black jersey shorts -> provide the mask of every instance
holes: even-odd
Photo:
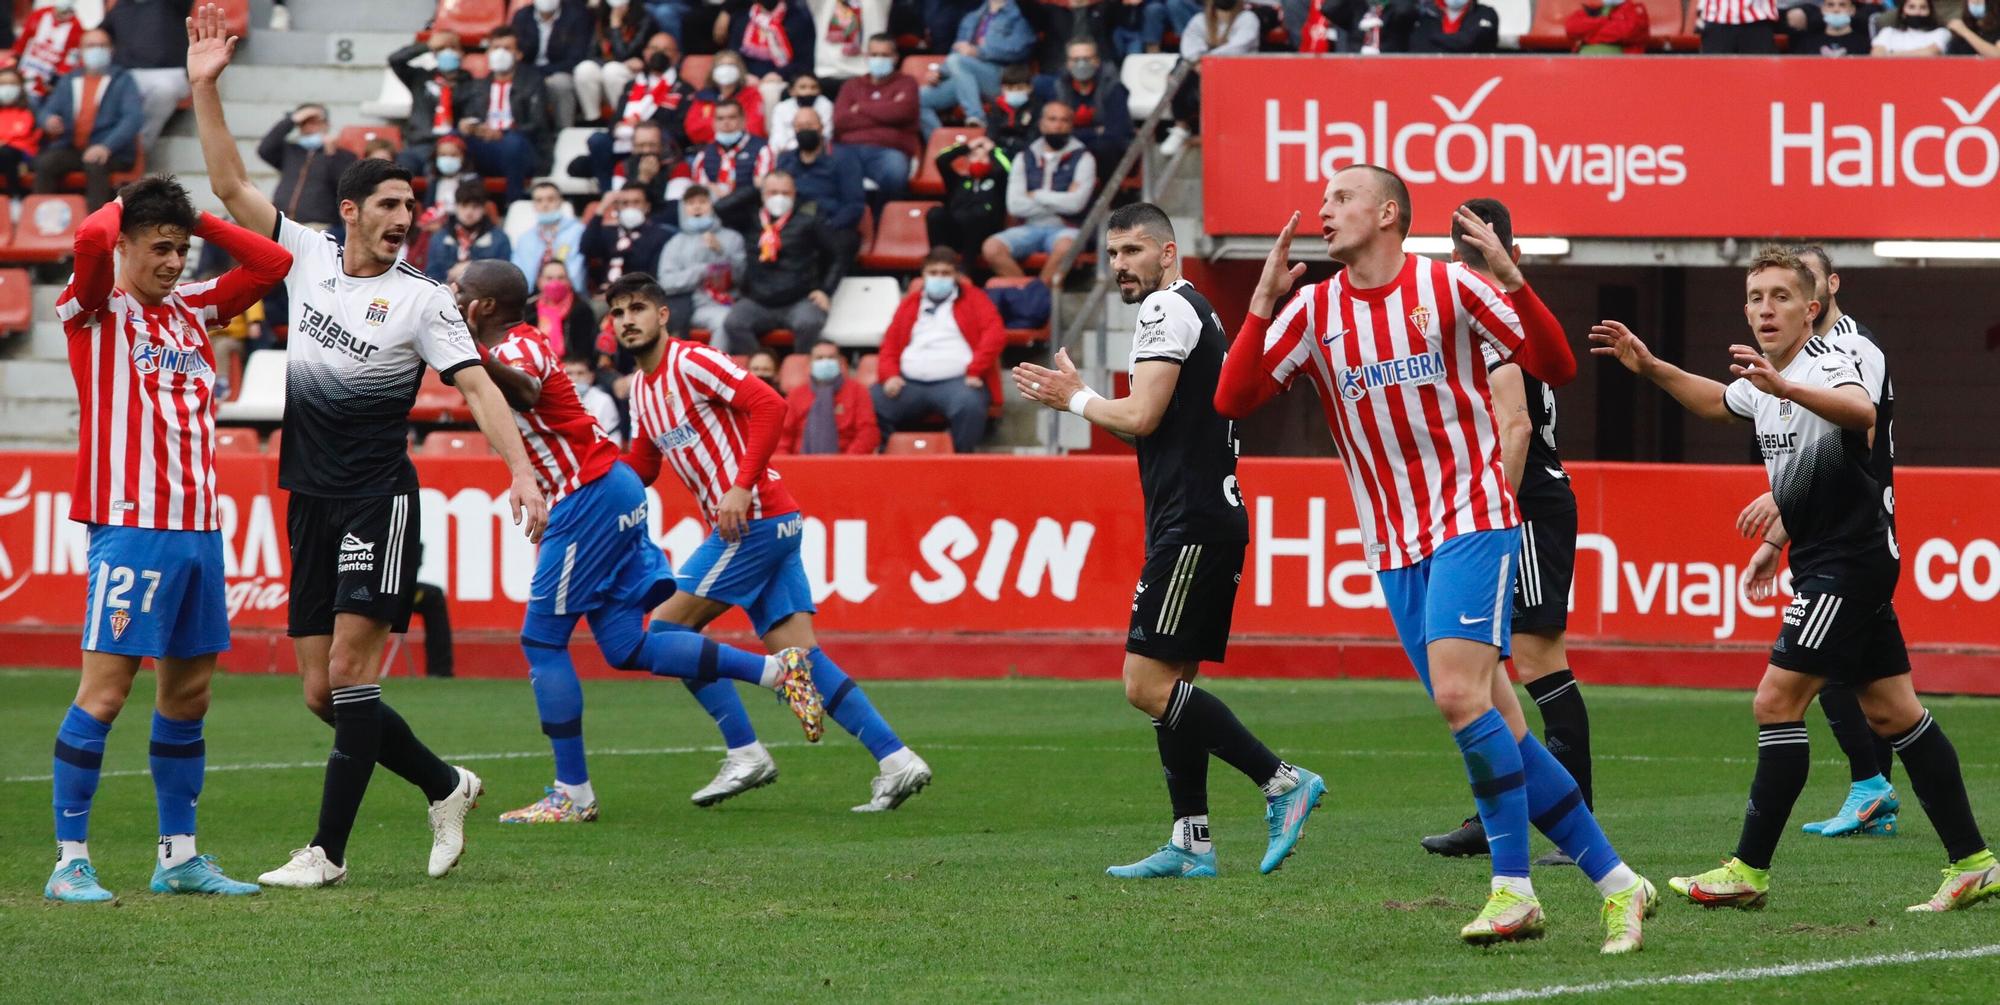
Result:
[[[1831,577],[1810,577],[1793,582],[1794,599],[1783,609],[1781,631],[1771,650],[1770,663],[1780,668],[1817,676],[1833,682],[1858,685],[1911,672],[1909,658],[1890,590],[1858,588]]]
[[[1574,509],[1547,514],[1524,522],[1514,594],[1511,632],[1564,632],[1567,626],[1568,604],[1575,566],[1578,516]]]
[[[1126,652],[1168,662],[1218,662],[1225,657],[1246,543],[1193,543],[1163,546],[1148,552],[1134,596]]]
[[[356,613],[389,625],[396,634],[407,631],[419,557],[419,500],[416,491],[397,495],[342,499],[293,494],[289,497],[287,520],[290,540],[291,568],[288,634],[294,637],[332,634],[336,613]]]

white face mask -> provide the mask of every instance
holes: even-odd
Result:
[[[646,218],[645,212],[636,207],[627,206],[619,209],[618,218],[620,226],[626,229],[637,229],[645,222]]]
[[[790,213],[794,205],[794,197],[783,195],[771,195],[764,200],[764,206],[767,212],[774,218],[781,218]]]
[[[724,87],[732,86],[741,80],[741,70],[733,64],[721,64],[713,67],[711,78],[714,83]]]
[[[494,49],[489,53],[488,62],[489,68],[495,73],[507,73],[515,67],[515,56],[511,49]]]
[[[533,0],[533,5],[536,11],[541,14],[546,15],[554,13],[558,8],[560,4],[560,0]]]

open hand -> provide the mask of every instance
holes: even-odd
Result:
[[[1789,383],[1760,351],[1749,346],[1737,344],[1730,347],[1733,362],[1730,369],[1734,375],[1747,379],[1759,390],[1778,398],[1787,398],[1789,394]]]
[[[1295,211],[1280,231],[1269,253],[1250,302],[1250,314],[1267,319],[1274,315],[1277,305],[1304,273],[1306,265],[1289,263],[1290,246],[1301,216]]]
[[[1059,411],[1067,411],[1070,399],[1084,386],[1077,371],[1064,349],[1059,349],[1052,360],[1056,367],[1052,369],[1025,362],[1018,365],[1012,371],[1016,386],[1023,397]]]
[[[1643,375],[1656,360],[1644,343],[1621,322],[1613,320],[1604,320],[1591,328],[1589,338],[1593,344],[1590,350],[1593,355],[1611,357],[1632,372]]]
[[[1775,546],[1766,547],[1766,543],[1760,543],[1751,559],[1747,562],[1739,585],[1744,596],[1753,601],[1762,601],[1771,598],[1777,591],[1776,581],[1782,554],[1781,550]]]
[[[1780,514],[1771,492],[1766,492],[1751,501],[1741,512],[1736,522],[1736,527],[1741,535],[1746,538],[1764,538],[1768,530],[1779,522]]]
[[[1512,256],[1512,249],[1504,245],[1491,225],[1461,205],[1454,213],[1453,222],[1462,233],[1463,240],[1479,252],[1486,262],[1487,269],[1504,290],[1511,293],[1525,285],[1525,281]]]
[[[522,474],[515,477],[509,492],[509,500],[515,524],[523,526],[528,540],[532,543],[539,543],[548,523],[549,506],[531,475]]]
[[[191,84],[214,84],[232,59],[238,38],[229,34],[225,15],[221,7],[214,4],[202,4],[186,21],[188,40],[186,59],[187,74]]]

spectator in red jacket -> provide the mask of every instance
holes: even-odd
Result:
[[[30,97],[36,101],[46,98],[55,81],[76,68],[80,43],[84,30],[75,12],[74,0],[56,0],[53,4],[34,8],[29,13],[12,47],[14,59],[22,74]]]
[[[40,147],[41,135],[21,71],[12,68],[0,69],[0,191],[16,199],[28,194],[22,170],[35,159]]]
[[[787,454],[873,454],[882,441],[868,389],[850,375],[845,360],[836,344],[821,340],[810,350],[810,381],[793,389],[787,399],[788,411],[778,450]]]
[[[984,433],[989,408],[1001,400],[995,365],[1005,344],[1005,333],[997,309],[983,291],[971,284],[959,271],[960,255],[950,248],[933,248],[924,262],[922,287],[909,294],[900,304],[884,336],[879,355],[879,383],[871,390],[884,441],[899,427],[931,414],[942,414],[949,426],[955,452],[968,453],[976,450]]]
[[[1582,54],[1641,54],[1645,52],[1650,36],[1649,15],[1644,5],[1637,0],[1584,0],[1584,4],[1567,18],[1565,29],[1575,51]]]

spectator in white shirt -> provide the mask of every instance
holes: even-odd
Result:
[[[1258,50],[1260,25],[1257,16],[1240,0],[1209,0],[1206,9],[1184,24],[1181,35],[1181,55],[1183,60],[1195,66],[1207,55],[1232,55],[1254,53]],[[1197,69],[1175,95],[1173,109],[1177,121],[1160,147],[1160,154],[1170,157],[1179,152],[1189,138],[1197,134],[1200,115],[1200,77]]]
[[[834,104],[824,94],[818,76],[808,73],[799,76],[792,82],[789,95],[777,104],[769,124],[768,144],[774,156],[797,149],[796,133],[793,121],[800,107],[811,107],[819,113],[825,140],[830,141],[834,138]]]
[[[622,431],[623,418],[617,400],[608,392],[597,385],[590,360],[572,356],[564,360],[565,371],[575,388],[586,411],[603,431],[622,447],[626,439]]]
[[[1897,24],[1878,30],[1873,40],[1873,54],[1877,56],[1935,56],[1944,54],[1951,41],[1952,36],[1949,30],[1939,25],[1932,11],[1930,0],[1904,0],[1898,10]]]
[[[880,382],[871,389],[884,443],[900,427],[932,414],[942,415],[949,425],[955,453],[976,451],[984,431],[990,407],[998,400],[991,380],[1006,337],[997,309],[985,293],[961,276],[957,252],[943,247],[933,249],[925,260],[921,287],[905,296],[883,337],[878,363]]]

